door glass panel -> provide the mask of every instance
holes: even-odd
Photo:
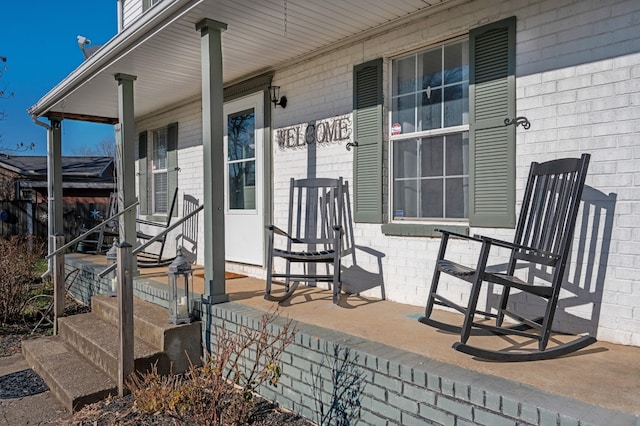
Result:
[[[256,184],[255,133],[255,115],[254,108],[229,114],[227,118],[228,177],[228,205],[230,210],[254,210],[256,206],[256,196],[255,192]]]
[[[247,110],[229,114],[227,119],[228,123],[228,160],[231,161],[251,158],[255,158],[255,114],[253,109]]]
[[[229,175],[229,189],[228,193],[229,199],[229,208],[233,210],[246,209],[252,210],[256,208],[255,199],[255,160],[231,163],[230,162],[228,171]]]

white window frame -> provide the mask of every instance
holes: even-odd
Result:
[[[163,127],[151,131],[151,143],[148,144],[150,150],[148,154],[150,174],[151,177],[149,182],[151,187],[151,206],[150,210],[153,215],[158,215],[160,216],[169,214],[169,196],[168,192],[169,188],[168,151],[168,147],[169,143],[168,138],[168,127]],[[166,202],[165,211],[159,211],[156,207],[156,199],[158,192],[156,186],[155,176],[163,173],[166,176],[165,195]],[[164,133],[165,152],[164,157],[164,168],[155,168],[155,149],[159,139],[160,132]]]
[[[143,0],[142,3],[143,13],[149,10],[160,2],[162,0]]]
[[[468,213],[466,218],[421,218],[417,217],[401,218],[396,218],[394,208],[394,189],[395,185],[394,170],[394,143],[401,140],[414,139],[451,135],[465,132],[469,134],[469,123],[465,124],[443,128],[417,131],[412,133],[393,135],[393,104],[394,100],[393,91],[393,87],[395,75],[393,72],[393,65],[395,61],[435,49],[440,48],[444,55],[444,47],[450,45],[466,41],[469,42],[469,37],[465,36],[433,44],[392,57],[388,62],[388,75],[390,76],[388,80],[388,119],[387,134],[389,142],[388,149],[388,160],[389,180],[388,221],[391,223],[412,223],[442,225],[458,224],[457,225],[469,223]],[[444,108],[441,108],[441,122],[444,123]],[[467,171],[467,186],[468,184],[469,175]],[[467,90],[470,81],[467,78]],[[417,114],[418,109],[416,104],[415,113]],[[416,118],[416,126],[418,121]]]

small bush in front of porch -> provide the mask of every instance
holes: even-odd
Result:
[[[262,317],[257,328],[253,329],[240,325],[235,331],[227,330],[225,326],[215,326],[213,332],[213,352],[205,354],[201,368],[193,366],[182,376],[172,375],[168,377],[160,376],[156,371],[132,377],[128,384],[135,402],[135,408],[143,413],[167,416],[187,424],[208,425],[232,425],[258,423],[254,418],[258,412],[255,392],[263,384],[277,386],[281,373],[281,356],[286,347],[294,340],[296,330],[291,320],[287,320],[281,328],[273,325],[278,315],[274,313],[268,313]]]
[[[0,239],[0,283],[0,324],[6,324],[17,321],[21,315],[21,311],[32,287],[39,280],[35,270],[37,263],[44,257],[44,245],[29,239],[14,236],[8,239]]]

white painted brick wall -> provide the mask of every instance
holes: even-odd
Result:
[[[589,152],[592,156],[584,197],[585,207],[578,220],[571,265],[556,317],[557,328],[572,332],[587,332],[607,341],[640,346],[640,210],[640,33],[637,28],[640,5],[638,1],[556,0],[529,2],[521,0],[481,1],[470,2],[444,10],[429,19],[409,22],[401,28],[281,70],[277,70],[273,82],[289,100],[288,108],[273,109],[272,129],[352,113],[352,70],[354,65],[383,56],[387,66],[394,56],[430,46],[455,37],[466,36],[470,28],[513,15],[517,15],[517,114],[527,116],[533,124],[530,130],[517,129],[516,199],[521,199],[530,163]],[[363,294],[415,305],[425,304],[440,240],[433,238],[384,236],[376,224],[354,224],[355,245],[369,249],[356,251],[360,281],[348,281],[355,276],[351,258],[345,258],[345,288],[364,288]],[[285,226],[289,179],[312,176],[342,176],[352,184],[352,155],[342,143],[282,150],[273,143],[273,217],[276,225]],[[180,190],[202,197],[201,172],[186,165],[201,163],[200,101],[140,121],[138,128],[155,128],[178,120],[180,145],[190,147],[180,151]],[[439,286],[451,300],[463,302],[468,294],[467,285],[446,277]],[[477,249],[468,243],[455,241],[450,252],[453,258],[466,263],[474,259]],[[230,263],[229,269],[264,278],[265,269]],[[470,233],[480,233],[511,240],[512,230],[470,229]],[[516,297],[516,303],[528,308],[536,304],[530,297]],[[388,100],[389,67],[384,70],[385,96]],[[496,296],[488,290],[480,299],[492,301]],[[385,168],[384,194],[386,199],[389,171]],[[495,262],[504,262],[504,257],[497,256]],[[385,145],[385,166],[389,160]]]
[[[559,328],[574,332],[589,332],[604,340],[637,345],[640,340],[640,314],[638,270],[640,248],[634,237],[640,235],[640,208],[632,209],[640,196],[640,150],[637,146],[640,130],[640,53],[629,51],[631,43],[640,46],[640,35],[632,24],[640,12],[640,3],[627,1],[595,2],[554,1],[530,4],[520,1],[476,2],[457,7],[427,21],[411,23],[397,30],[276,73],[274,83],[281,86],[290,103],[290,108],[274,110],[273,127],[278,128],[346,113],[352,110],[352,69],[354,65],[382,56],[387,58],[468,33],[468,28],[516,14],[518,19],[517,46],[517,114],[527,116],[533,124],[529,131],[517,129],[517,199],[521,199],[530,163],[590,152],[592,159],[585,195],[589,208],[586,217],[579,217],[573,251],[573,261],[557,319]],[[439,244],[438,238],[402,238],[381,235],[380,225],[355,224],[355,244],[369,247],[384,255],[380,258],[357,251],[358,266],[373,274],[381,274],[386,298],[399,302],[419,305],[425,301]],[[315,146],[316,165],[307,163],[307,149],[284,151],[274,148],[274,218],[282,226],[286,217],[287,180],[292,177],[341,175],[352,180],[352,154],[339,146]],[[467,294],[466,285],[445,281],[442,286],[454,300],[464,300]],[[457,242],[451,253],[460,260],[473,258],[473,249],[464,243]],[[510,239],[512,233],[504,230],[472,229],[472,233],[484,233]],[[381,296],[380,287],[364,292],[373,296]]]
[[[638,247],[634,242],[634,232],[640,228],[640,217],[633,207],[640,196],[636,177],[640,166],[640,157],[636,151],[640,129],[638,117],[640,105],[636,102],[640,89],[633,75],[640,62],[640,35],[633,23],[633,16],[638,16],[640,4],[630,1],[614,1],[605,3],[594,1],[575,3],[562,1],[545,3],[547,12],[542,20],[535,10],[531,15],[518,13],[518,56],[517,60],[518,88],[518,113],[532,119],[532,128],[526,132],[518,131],[518,175],[531,160],[539,161],[586,152],[592,155],[584,198],[591,210],[586,221],[578,220],[568,287],[574,291],[559,303],[558,326],[570,331],[595,333],[599,339],[620,343],[637,345],[640,341],[640,320],[632,314],[638,305]],[[555,82],[555,90],[538,97],[539,86]],[[538,118],[556,116],[556,125],[538,124]],[[544,40],[555,40],[554,44],[543,46]]]

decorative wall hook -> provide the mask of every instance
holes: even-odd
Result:
[[[358,147],[358,142],[356,141],[352,141],[354,142],[348,142],[345,147],[349,152],[351,149],[351,147]]]
[[[504,121],[505,126],[513,125],[517,126],[522,125],[525,130],[530,129],[531,125],[530,121],[525,117],[523,116],[519,116],[521,117],[516,117],[511,119],[507,118]]]

